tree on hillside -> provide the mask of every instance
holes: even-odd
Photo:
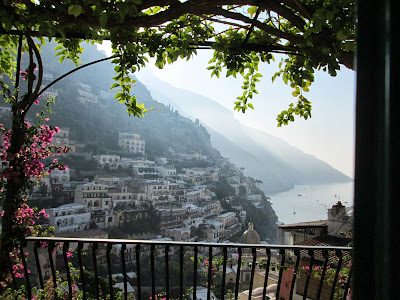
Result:
[[[147,64],[147,55],[156,58],[156,66],[160,68],[181,58],[188,59],[199,49],[212,48],[215,54],[208,67],[212,75],[219,77],[222,72],[226,72],[226,76],[243,76],[243,94],[237,98],[234,109],[243,112],[253,107],[250,101],[256,92],[256,84],[261,76],[257,71],[260,62],[270,63],[274,53],[286,54],[273,78],[280,77],[293,88],[294,102],[277,117],[278,126],[287,125],[297,115],[306,119],[311,116],[311,103],[304,95],[313,81],[315,71],[322,69],[334,77],[341,65],[353,69],[354,41],[354,2],[349,0],[284,0],[280,1],[252,0],[189,0],[185,1],[171,0],[92,0],[58,1],[8,0],[0,3],[0,71],[2,75],[0,81],[3,98],[12,104],[12,129],[9,135],[9,145],[5,151],[11,168],[24,164],[19,153],[27,147],[26,140],[27,133],[32,131],[25,122],[26,114],[44,91],[50,86],[42,88],[43,68],[39,47],[46,42],[44,37],[54,39],[61,45],[55,48],[55,53],[62,61],[67,58],[79,65],[79,56],[83,50],[79,43],[83,40],[97,41],[110,40],[113,48],[112,61],[115,65],[115,82],[111,88],[116,89],[116,98],[127,106],[128,113],[137,116],[143,116],[147,109],[132,94],[133,80],[130,75]],[[17,176],[7,178],[2,189],[4,214],[1,240],[0,259],[1,275],[6,276],[10,266],[7,256],[14,245],[9,238],[14,236],[13,219],[14,214],[23,200],[21,196],[27,186],[27,179],[20,171]],[[20,95],[20,79],[26,79],[26,94]],[[21,66],[21,54],[27,52],[28,66]],[[6,76],[11,77],[14,87],[10,88],[6,84]]]

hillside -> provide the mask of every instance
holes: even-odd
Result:
[[[189,115],[199,119],[210,133],[212,145],[218,149],[222,155],[228,157],[236,164],[246,169],[245,173],[250,176],[257,177],[263,181],[264,192],[271,193],[287,190],[296,185],[309,185],[330,183],[349,182],[351,179],[325,162],[320,160],[313,156],[305,153],[284,141],[265,132],[247,127],[234,118],[233,111],[227,109],[215,101],[209,98],[190,91],[174,87],[167,83],[160,80],[149,71],[145,70],[137,75],[146,85],[155,99],[163,103],[167,103],[175,107],[179,107],[184,115]]]
[[[107,61],[82,69],[62,80],[53,86],[59,93],[55,104],[52,108],[51,123],[58,126],[70,128],[70,139],[86,145],[85,150],[94,153],[115,153],[119,151],[118,144],[118,132],[129,132],[138,133],[146,142],[146,153],[148,157],[167,155],[170,149],[178,153],[191,153],[198,152],[216,159],[220,157],[219,152],[211,146],[210,137],[206,129],[195,121],[180,115],[178,111],[172,110],[163,104],[154,101],[145,86],[139,82],[135,83],[134,92],[140,102],[144,103],[147,108],[155,108],[146,114],[144,118],[129,117],[126,107],[115,100],[110,88],[114,72],[112,64]],[[60,65],[52,50],[55,46],[51,43],[42,50],[42,58],[45,63],[44,70],[55,78],[75,67],[72,63],[66,62]],[[98,98],[98,103],[92,104],[78,102],[80,85],[84,84],[90,87],[90,93]],[[97,51],[96,47],[87,47],[81,60],[85,63],[104,57],[104,53]],[[28,116],[32,116],[38,111],[39,107],[35,107]]]
[[[183,89],[179,89],[159,80],[148,72],[138,74],[147,85],[137,81],[133,90],[139,102],[143,102],[147,108],[155,108],[146,114],[145,118],[129,117],[124,105],[119,104],[114,98],[110,86],[112,85],[113,65],[107,61],[80,70],[54,85],[54,89],[61,91],[52,110],[51,122],[55,125],[70,128],[70,139],[86,145],[85,151],[96,153],[116,153],[120,151],[117,145],[118,132],[132,132],[140,134],[146,141],[146,155],[151,158],[157,155],[168,156],[169,149],[179,153],[188,153],[199,152],[213,158],[227,157],[239,167],[244,167],[246,175],[261,179],[263,190],[269,194],[287,190],[297,185],[317,184],[347,182],[351,179],[326,163],[291,146],[284,141],[261,131],[245,127],[235,119],[232,112],[211,99]],[[60,65],[53,51],[55,44],[50,42],[42,49],[42,56],[45,63],[45,72],[50,74],[55,78],[74,68],[73,62],[66,61]],[[86,104],[78,102],[79,86],[83,82],[99,100],[96,104]],[[84,63],[105,57],[104,53],[97,50],[95,46],[87,45],[82,57]],[[29,113],[32,117],[40,108],[36,107]]]

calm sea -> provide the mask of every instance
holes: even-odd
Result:
[[[348,207],[353,206],[354,196],[354,182],[347,183],[341,183],[306,186],[296,186],[292,189],[288,191],[276,194],[266,195],[271,198],[271,202],[280,222],[287,224],[301,222],[327,219],[327,209],[330,208],[340,200],[344,206]]]

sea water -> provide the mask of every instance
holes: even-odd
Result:
[[[349,207],[353,206],[354,196],[354,182],[349,182],[347,183],[326,184],[320,185],[300,186],[296,186],[292,189],[288,191],[270,195],[266,194],[270,199],[273,208],[278,217],[279,221],[286,224],[327,219],[327,209],[330,208],[339,201],[345,206]]]

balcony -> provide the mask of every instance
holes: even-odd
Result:
[[[64,288],[65,299],[77,299],[73,294],[73,288],[83,292],[82,299],[96,298],[103,300],[106,294],[111,299],[122,299],[115,292],[121,290],[123,299],[155,299],[157,294],[163,293],[162,298],[171,299],[299,299],[350,299],[351,268],[349,264],[352,247],[327,247],[272,245],[260,244],[256,245],[225,243],[181,242],[154,240],[79,239],[50,237],[28,237],[20,250],[25,272],[26,295],[29,300],[34,296],[33,287],[43,288],[45,284],[44,274],[46,265],[50,265],[49,283],[58,288]],[[58,287],[60,278],[66,285]],[[73,256],[69,255],[68,250],[73,250]]]

